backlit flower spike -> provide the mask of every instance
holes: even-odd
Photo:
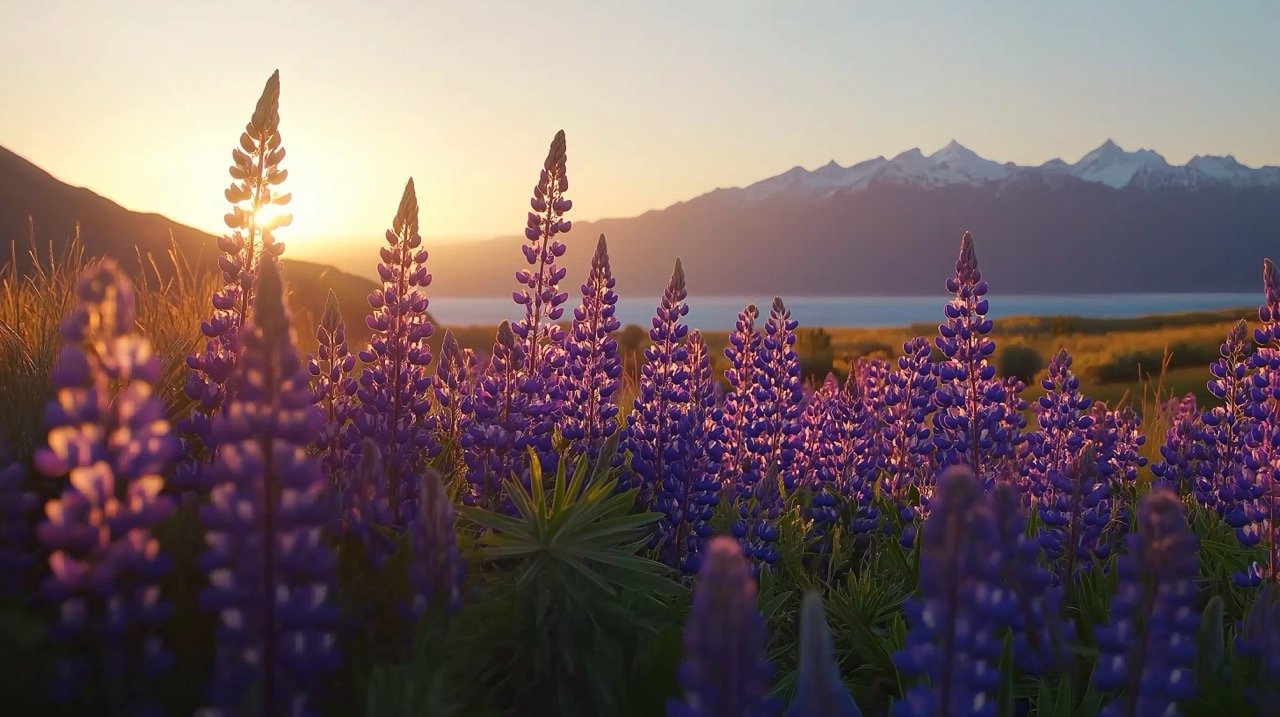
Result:
[[[764,717],[778,714],[778,707],[769,692],[774,671],[767,658],[767,635],[764,622],[757,608],[756,584],[738,542],[722,535],[711,540],[694,585],[692,610],[684,631],[684,658],[678,673],[683,697],[668,699],[666,714],[670,717]]]
[[[1246,449],[1243,454],[1246,476],[1238,482],[1233,500],[1234,506],[1226,518],[1236,527],[1238,539],[1246,546],[1263,544],[1267,556],[1259,563],[1252,566],[1236,580],[1245,585],[1257,585],[1264,581],[1280,581],[1280,467],[1276,466],[1275,456],[1280,453],[1280,273],[1270,259],[1265,259],[1263,273],[1265,302],[1259,309],[1260,327],[1255,328],[1254,337],[1257,347],[1252,356],[1253,369],[1247,414],[1254,420],[1246,439]]]
[[[355,441],[356,429],[351,423],[351,418],[357,384],[355,377],[356,357],[350,353],[346,338],[346,328],[335,294],[330,290],[317,331],[317,353],[308,357],[307,364],[311,379],[313,398],[324,414],[325,422],[316,442],[324,463],[327,474],[338,492],[346,491],[345,473],[350,464],[347,456],[351,444]]]
[[[456,521],[453,505],[446,492],[439,472],[429,468],[424,473],[420,490],[421,500],[420,512],[408,526],[412,551],[409,573],[413,594],[411,613],[420,617],[431,603],[436,603],[451,614],[461,607],[463,581],[465,577],[465,565],[460,556],[457,544]]]
[[[786,713],[786,717],[861,717],[861,712],[843,684],[834,650],[832,636],[824,615],[821,595],[812,591],[805,594],[801,611],[796,695]]]
[[[1071,581],[1097,561],[1106,559],[1112,553],[1111,506],[1111,488],[1100,467],[1096,444],[1087,440],[1078,454],[1064,465],[1052,468],[1046,474],[1046,489],[1036,500],[1042,527],[1039,540],[1048,559],[1055,564],[1056,573],[1063,582]]]
[[[988,318],[987,283],[982,280],[971,235],[966,232],[962,237],[955,275],[947,280],[947,289],[956,295],[943,309],[947,320],[939,325],[939,335],[934,342],[945,358],[938,366],[938,388],[934,398],[939,410],[934,415],[934,438],[942,465],[965,464],[973,468],[976,475],[988,486],[996,479],[1000,461],[1013,455],[1019,437],[1009,424],[1007,387],[996,375],[996,368],[988,360],[997,348],[990,335],[994,323]]]
[[[26,472],[21,464],[14,460],[13,456],[0,437],[0,596],[18,597],[26,591],[28,570],[35,561],[32,549],[34,518],[39,505],[37,496],[23,489]]]
[[[367,347],[358,354],[365,366],[358,380],[357,396],[361,407],[353,418],[361,436],[372,439],[382,452],[389,483],[389,495],[398,526],[403,527],[417,511],[418,474],[438,448],[431,439],[429,423],[430,391],[433,381],[427,368],[432,358],[428,341],[434,329],[427,311],[429,302],[424,292],[433,280],[426,267],[427,253],[419,233],[419,207],[412,178],[407,183],[391,228],[386,233],[378,271],[382,284],[368,296],[371,311],[365,321],[372,333]]]
[[[232,209],[223,217],[231,232],[218,239],[223,285],[212,296],[213,313],[200,327],[206,341],[203,349],[186,358],[190,372],[184,390],[187,397],[196,403],[193,413],[178,426],[193,439],[185,452],[192,457],[174,476],[177,489],[207,491],[208,483],[201,476],[217,450],[211,432],[211,421],[226,400],[225,384],[236,363],[237,336],[253,305],[256,282],[263,259],[276,263],[285,246],[276,240],[275,231],[290,224],[293,217],[283,210],[292,197],[279,189],[289,172],[280,166],[285,156],[279,128],[280,83],[278,70],[268,79],[251,118],[232,153],[231,185],[223,192]]]
[[[1201,461],[1197,487],[1197,498],[1205,505],[1215,507],[1234,528],[1243,527],[1248,521],[1243,507],[1251,499],[1253,481],[1246,477],[1244,465],[1247,438],[1251,433],[1255,419],[1249,413],[1251,406],[1250,395],[1252,386],[1251,345],[1248,339],[1247,323],[1242,319],[1230,331],[1220,347],[1220,358],[1209,366],[1212,377],[1207,384],[1208,391],[1220,404],[1204,411],[1201,416],[1202,432],[1205,453]]]
[[[688,399],[684,406],[676,409],[674,434],[679,438],[671,453],[670,468],[657,489],[657,507],[666,517],[657,527],[663,561],[689,575],[696,573],[700,562],[703,546],[713,533],[710,523],[721,486],[718,477],[719,462],[722,458],[721,429],[716,408],[715,383],[708,347],[700,332],[693,330],[688,335],[687,347]]]
[[[445,465],[450,468],[463,466],[462,437],[471,419],[462,406],[472,387],[472,358],[462,351],[452,330],[445,329],[440,353],[433,381],[433,390],[436,406],[431,420],[435,444],[448,453]]]
[[[614,334],[621,326],[615,314],[618,297],[614,289],[616,281],[611,272],[605,236],[601,234],[587,279],[582,286],[582,303],[574,312],[572,325],[566,341],[568,363],[565,374],[566,396],[561,432],[575,454],[595,458],[604,444],[618,429],[618,412],[617,393],[621,383],[622,367]]]
[[[690,374],[688,363],[689,352],[685,341],[689,328],[683,321],[688,312],[685,278],[681,263],[677,259],[670,279],[656,310],[649,336],[651,342],[644,352],[645,363],[641,369],[638,392],[629,415],[625,445],[630,454],[631,482],[622,488],[639,488],[638,502],[641,509],[655,508],[662,485],[668,481],[684,481],[681,449],[682,427],[679,419],[688,409]]]
[[[1091,437],[1098,449],[1098,456],[1105,474],[1115,488],[1120,489],[1134,484],[1138,477],[1139,470],[1147,464],[1147,459],[1139,453],[1146,440],[1141,431],[1141,419],[1131,406],[1126,406],[1116,410],[1109,410],[1104,403],[1098,402],[1093,405],[1095,421],[1092,427]]]
[[[1250,659],[1257,667],[1246,689],[1247,694],[1260,717],[1280,717],[1280,586],[1266,585],[1257,594],[1246,615],[1235,643],[1237,655]]]
[[[809,396],[802,414],[800,436],[801,448],[798,454],[798,472],[804,480],[804,488],[812,494],[808,509],[808,516],[813,522],[812,537],[824,536],[839,517],[839,503],[847,465],[851,463],[845,452],[852,452],[852,442],[847,434],[849,422],[849,408],[843,399],[841,386],[833,374],[828,374],[823,383]]]
[[[1166,486],[1180,495],[1186,495],[1194,492],[1200,497],[1199,482],[1202,462],[1206,456],[1207,448],[1203,441],[1204,427],[1194,394],[1189,393],[1181,398],[1171,398],[1164,407],[1165,414],[1169,416],[1169,427],[1160,450],[1162,460],[1151,466],[1152,473]],[[1201,503],[1206,507],[1214,507],[1217,501],[1216,490],[1204,495]]]
[[[37,449],[33,460],[37,471],[50,478],[68,477],[59,497],[49,502],[36,535],[48,554],[51,573],[40,591],[59,611],[55,634],[77,646],[69,672],[99,678],[109,684],[129,686],[128,704],[116,705],[124,711],[147,709],[143,695],[153,695],[149,687],[171,661],[161,642],[160,630],[172,609],[161,597],[161,582],[170,567],[151,531],[172,512],[171,500],[160,493],[179,444],[164,416],[166,407],[153,390],[161,367],[149,341],[136,332],[133,288],[111,259],[104,259],[86,269],[77,285],[75,307],[61,325],[61,347],[51,377],[57,394],[46,410],[47,442]],[[70,697],[79,685],[64,684],[57,687],[61,697]],[[88,660],[99,648],[103,651],[95,661]]]
[[[1141,500],[1136,531],[1127,538],[1127,552],[1119,560],[1117,592],[1113,596],[1108,624],[1094,631],[1099,654],[1092,682],[1101,691],[1119,690],[1119,694],[1102,709],[1104,717],[1177,714],[1177,702],[1189,700],[1196,695],[1195,676],[1196,644],[1200,615],[1196,580],[1198,569],[1196,540],[1187,523],[1182,504],[1172,492],[1158,488]]]
[[[903,343],[903,352],[887,377],[884,393],[884,423],[882,431],[882,443],[884,450],[884,491],[902,508],[910,507],[909,493],[913,487],[926,499],[931,494],[935,470],[934,447],[929,419],[933,409],[932,397],[937,385],[936,368],[932,361],[929,342],[922,336]]]
[[[733,331],[729,334],[724,353],[729,362],[723,373],[727,387],[722,404],[722,418],[724,438],[725,458],[721,466],[722,478],[725,485],[735,481],[744,469],[748,461],[746,430],[755,409],[753,386],[756,357],[761,349],[762,337],[755,324],[759,316],[759,309],[753,304],[749,304],[738,314]]]
[[[890,370],[888,364],[879,358],[861,357],[852,363],[842,395],[845,406],[846,421],[842,440],[846,441],[845,460],[840,481],[840,492],[853,508],[849,530],[858,533],[872,531],[879,523],[879,512],[873,503],[876,492],[878,477],[886,471],[888,455],[885,433],[889,416],[886,402]],[[924,506],[927,502],[927,496],[922,496],[917,505]]]
[[[1066,349],[1061,349],[1050,358],[1046,374],[1040,383],[1043,392],[1033,409],[1037,427],[1027,435],[1029,480],[1032,493],[1043,501],[1051,502],[1058,485],[1070,470],[1088,438],[1095,419],[1092,413],[1092,400],[1080,391],[1080,378],[1071,370],[1072,358]]]
[[[212,469],[216,482],[199,514],[206,530],[206,549],[198,561],[210,582],[200,595],[202,606],[217,615],[214,677],[206,696],[214,714],[238,714],[250,703],[278,713],[304,713],[318,710],[318,693],[339,660],[334,645],[335,607],[330,603],[335,562],[323,534],[331,514],[330,486],[318,460],[307,453],[324,419],[308,390],[308,372],[297,354],[278,269],[266,262],[260,276],[253,319],[238,336],[241,358],[230,380],[228,402],[213,424],[220,449]]]
[[[565,133],[561,129],[553,138],[538,181],[534,188],[524,234],[527,242],[521,249],[529,268],[518,270],[514,276],[522,288],[513,293],[513,300],[524,307],[524,317],[511,327],[523,345],[524,362],[518,371],[524,380],[542,380],[545,398],[536,397],[559,406],[557,379],[565,364],[563,350],[565,331],[556,322],[562,318],[568,293],[560,290],[560,284],[568,270],[556,264],[566,251],[566,245],[556,237],[571,230],[571,222],[563,217],[572,207],[572,201],[563,195],[568,189]]]
[[[508,322],[503,322],[498,329],[488,366],[470,393],[463,397],[463,413],[472,417],[462,436],[462,445],[470,489],[464,497],[465,502],[495,510],[509,507],[502,486],[502,481],[516,477],[527,480],[527,450],[532,447],[540,454],[549,453],[551,446],[551,424],[542,408],[546,405],[536,397],[537,382],[524,381],[518,373],[523,363],[524,344],[515,335]]]
[[[796,490],[798,477],[793,469],[799,441],[800,421],[804,397],[799,360],[795,348],[795,330],[798,325],[780,298],[775,297],[763,331],[761,347],[755,358],[754,387],[755,407],[746,431],[747,448],[755,470],[760,474],[775,469],[788,492]]]
[[[938,481],[937,495],[922,529],[918,593],[905,607],[909,628],[903,648],[894,654],[893,661],[902,676],[919,679],[891,709],[895,717],[994,715],[999,679],[998,664],[1003,642],[1003,630],[1016,603],[1010,591],[1004,589],[995,515],[989,501],[983,501],[983,487],[966,465],[948,467]]]

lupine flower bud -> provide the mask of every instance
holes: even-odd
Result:
[[[614,289],[616,283],[610,268],[605,237],[601,234],[593,260],[589,276],[582,286],[582,303],[575,313],[567,344],[568,364],[565,375],[566,399],[561,432],[575,454],[595,458],[604,444],[618,429],[618,406],[615,396],[619,388],[622,371],[617,342],[613,335],[621,326],[614,313],[618,297]]]
[[[61,325],[62,346],[51,376],[57,392],[47,409],[48,439],[33,457],[37,470],[51,478],[69,478],[60,496],[45,505],[46,521],[39,525],[38,537],[49,554],[50,575],[40,592],[58,607],[60,618],[56,633],[66,641],[85,640],[63,674],[90,674],[94,668],[85,661],[89,644],[104,647],[99,677],[114,695],[113,710],[148,710],[141,695],[170,661],[158,634],[172,607],[161,599],[160,584],[169,567],[151,531],[173,511],[169,498],[160,495],[166,473],[179,447],[164,416],[164,404],[152,392],[161,368],[149,342],[134,331],[134,289],[112,261],[106,258],[86,270],[76,288],[76,306]],[[77,685],[59,685],[60,696],[70,697]]]
[[[824,616],[821,597],[816,591],[805,594],[801,612],[800,638],[796,696],[786,713],[786,717],[861,717],[861,712],[843,684],[834,652],[831,633]]]
[[[694,586],[692,611],[684,633],[685,657],[679,671],[680,683],[684,691],[684,699],[667,701],[668,717],[760,717],[777,714],[777,706],[769,695],[772,668],[766,655],[767,639],[764,623],[756,607],[756,586],[738,543],[728,537],[717,537],[710,542]]]
[[[1100,690],[1118,690],[1122,693],[1104,707],[1104,717],[1175,714],[1177,703],[1195,696],[1196,638],[1200,615],[1196,607],[1197,547],[1178,498],[1166,489],[1157,489],[1143,499],[1139,510],[1137,531],[1127,538],[1128,552],[1119,559],[1117,591],[1113,597],[1108,625],[1094,632],[1099,654],[1092,683]]]
[[[461,591],[466,569],[458,552],[454,508],[446,493],[439,472],[429,468],[423,475],[421,489],[421,511],[409,525],[412,550],[410,569],[410,580],[414,593],[411,611],[420,616],[430,602],[437,601],[450,613],[460,609],[462,598]]]
[[[201,594],[201,605],[218,615],[215,676],[207,696],[213,713],[235,714],[243,710],[247,691],[256,681],[257,702],[267,711],[298,713],[316,709],[316,692],[337,663],[331,630],[336,616],[328,598],[332,589],[334,559],[321,534],[330,516],[329,486],[318,461],[306,452],[324,418],[311,399],[306,369],[297,355],[278,270],[269,262],[260,276],[253,319],[238,336],[240,360],[229,383],[229,400],[213,426],[220,449],[212,471],[217,478],[208,503],[199,513],[206,529],[207,551],[199,558],[210,584]]]
[[[224,219],[231,232],[219,240],[219,265],[223,273],[223,286],[212,296],[213,314],[200,328],[207,339],[203,350],[186,358],[190,371],[184,394],[195,403],[195,411],[178,426],[192,438],[184,452],[190,457],[174,476],[175,488],[204,491],[210,487],[204,470],[216,452],[216,442],[212,435],[211,422],[226,400],[225,385],[236,364],[237,335],[255,302],[254,292],[263,260],[276,263],[285,246],[275,240],[275,230],[291,223],[291,216],[281,209],[291,201],[291,195],[278,190],[288,171],[279,167],[285,155],[279,128],[279,74],[277,70],[267,81],[251,119],[234,150],[230,174],[234,181],[224,193],[232,208]]]
[[[440,356],[433,381],[433,392],[436,404],[434,414],[430,420],[434,434],[434,442],[447,452],[445,466],[456,467],[463,465],[462,437],[472,417],[463,410],[463,403],[470,394],[474,377],[474,356],[469,356],[462,351],[452,331],[446,330],[443,337]]]
[[[428,417],[432,379],[426,368],[432,360],[428,340],[434,331],[427,312],[429,302],[424,293],[432,278],[426,268],[427,250],[421,247],[419,228],[419,208],[412,178],[407,183],[391,229],[386,234],[387,244],[378,271],[384,283],[368,297],[372,311],[365,320],[372,333],[367,348],[359,353],[364,366],[356,393],[361,409],[352,417],[360,435],[374,440],[381,449],[389,483],[389,495],[397,525],[404,526],[417,511],[417,473],[437,448],[431,439]]]

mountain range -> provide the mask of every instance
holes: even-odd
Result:
[[[1003,294],[1246,291],[1258,289],[1260,261],[1269,253],[1280,254],[1280,167],[1249,168],[1230,156],[1198,156],[1178,167],[1153,150],[1127,151],[1109,140],[1074,163],[1056,159],[1035,167],[989,161],[954,141],[931,155],[914,148],[889,159],[879,157],[845,167],[833,162],[813,170],[798,167],[744,187],[722,188],[637,217],[576,223],[566,239],[570,281],[585,274],[596,235],[606,233],[621,292],[642,296],[659,295],[676,256],[682,258],[692,295],[790,295],[927,294],[941,292],[963,231],[972,230],[983,270],[995,290]],[[512,289],[510,270],[518,260],[520,236],[464,244],[439,244],[431,249],[437,295],[502,296]]]

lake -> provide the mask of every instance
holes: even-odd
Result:
[[[1042,295],[990,295],[990,317],[1071,315],[1101,318],[1126,318],[1153,314],[1255,307],[1263,301],[1260,293],[1161,293],[1149,294]],[[787,306],[801,326],[844,327],[890,327],[922,322],[936,323],[942,319],[942,306],[949,298],[944,295],[929,296],[891,296],[797,297],[787,300]],[[439,297],[431,296],[430,311],[442,324],[455,326],[493,325],[522,316],[522,309],[508,298]],[[704,330],[731,330],[738,312],[748,303],[756,303],[766,314],[772,297],[690,297],[688,321],[692,327]],[[621,323],[648,326],[658,299],[624,297],[618,302],[617,315]],[[581,297],[573,291],[564,316],[567,320]]]

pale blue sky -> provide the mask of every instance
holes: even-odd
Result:
[[[547,144],[556,129],[566,129],[576,219],[633,215],[724,186],[743,185],[798,165],[845,164],[914,147],[932,152],[953,137],[992,160],[1038,163],[1059,155],[1071,162],[1110,136],[1127,149],[1152,147],[1179,164],[1197,153],[1233,153],[1247,165],[1280,164],[1279,2],[871,2],[739,0],[735,2],[290,2],[81,2],[0,0],[0,143],[72,183],[85,185],[132,208],[156,211],[219,232],[229,153],[266,77],[278,66],[283,77],[282,124],[298,221],[290,231],[295,247],[330,237],[380,233],[393,214],[406,176],[415,176],[424,207],[424,233],[436,235],[517,234]]]

